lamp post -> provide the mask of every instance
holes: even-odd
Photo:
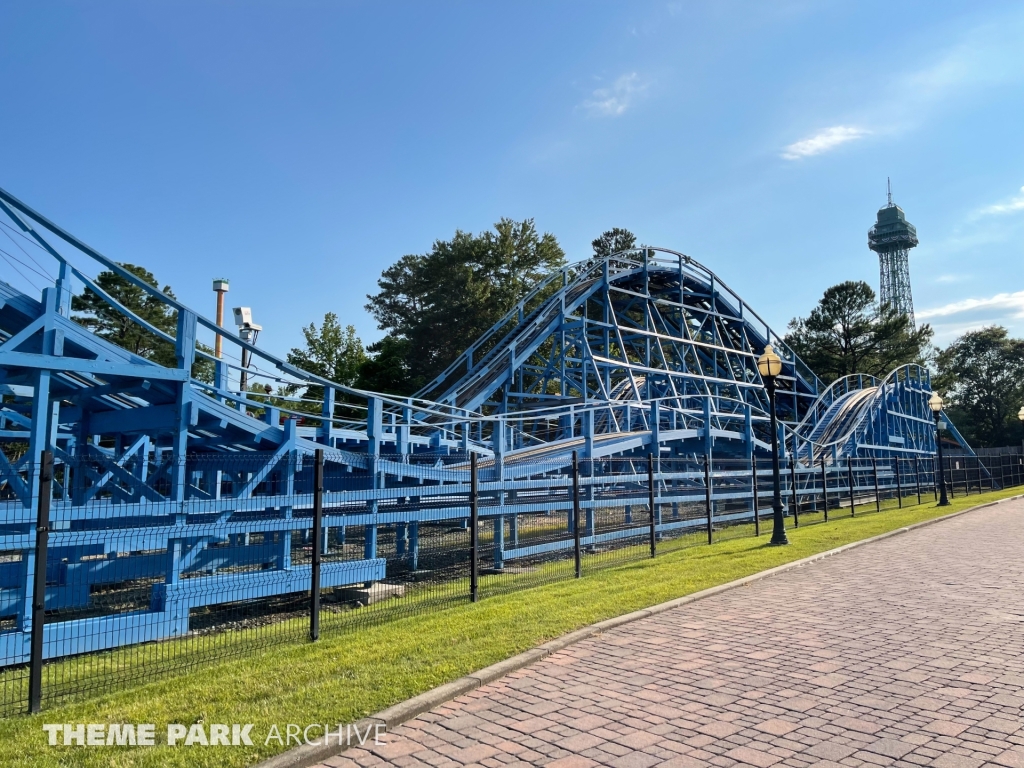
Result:
[[[780,467],[778,443],[778,429],[775,402],[776,378],[782,371],[782,361],[770,345],[766,345],[764,352],[757,360],[757,367],[767,390],[769,402],[772,455],[773,483],[773,530],[770,546],[785,545],[789,544],[785,529],[781,497]]]
[[[1022,427],[1022,432],[1024,432],[1024,406],[1022,406],[1018,413],[1018,417],[1021,423]],[[1021,461],[1024,462],[1024,434],[1022,434],[1022,444]]]
[[[940,415],[943,405],[943,400],[937,392],[933,392],[928,402],[928,406],[932,411],[934,416],[936,427],[937,456],[940,491],[940,497],[938,502],[938,506],[945,506],[949,505],[947,497],[944,476],[943,456],[941,436],[939,427],[940,425]]]
[[[263,329],[260,325],[253,323],[251,308],[247,307],[235,307],[233,311],[236,325],[239,329],[238,333],[241,340],[255,346],[259,332]],[[248,370],[251,359],[251,352],[243,347],[241,354],[240,394],[245,395],[248,387]]]

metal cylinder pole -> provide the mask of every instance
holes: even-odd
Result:
[[[39,496],[38,500],[32,606],[30,649],[29,690],[29,713],[38,713],[41,709],[44,626],[48,536],[53,473],[53,453],[45,449],[41,452],[39,468]]]
[[[713,518],[711,476],[709,456],[705,455],[703,458],[703,464],[705,484],[706,527],[707,531],[707,537],[709,546],[713,541]]]
[[[239,377],[239,385],[240,393],[244,396],[248,387],[248,369],[251,352],[244,348],[241,351],[241,365]],[[239,335],[244,342],[252,342],[251,333],[246,329],[239,329]]]
[[[470,455],[471,478],[470,497],[470,591],[471,602],[478,602],[478,575],[479,547],[478,534],[479,524],[478,491],[478,458],[475,452]]]
[[[828,523],[828,509],[827,486],[827,475],[824,455],[822,455],[821,464],[821,474],[823,498],[824,521]]]
[[[895,458],[895,476],[897,488],[898,508],[902,509],[903,505],[902,487],[900,465],[900,459],[897,455]]]
[[[848,468],[848,476],[849,498],[851,510],[851,516],[854,516],[855,512],[854,483],[853,458],[849,456],[847,462]]]
[[[772,506],[773,510],[773,533],[769,544],[773,546],[787,545],[789,543],[786,535],[781,494],[781,483],[777,416],[776,411],[776,380],[774,376],[767,376],[765,380],[769,398],[773,484]]]
[[[941,433],[939,428],[940,420],[940,413],[936,412],[934,417],[936,426],[937,457],[938,463],[938,482],[940,498],[938,502],[938,506],[947,506],[949,503],[946,492],[944,467],[943,464],[943,455]]]
[[[655,500],[654,459],[653,454],[649,454],[648,459],[649,510],[650,511],[649,534],[649,540],[650,554],[653,559],[656,555],[656,523]]]
[[[321,569],[324,478],[324,450],[318,447],[315,451],[314,471],[313,528],[313,539],[311,573],[310,634],[311,641],[318,641],[320,634]]]
[[[920,478],[920,464],[919,457],[915,455],[914,460],[916,493],[918,505],[922,504],[922,496]]]
[[[225,279],[215,279],[213,282],[213,289],[217,295],[215,320],[218,328],[223,328],[224,298],[229,289],[229,281]],[[220,333],[215,333],[215,357],[220,360],[222,356],[222,337]]]
[[[757,457],[751,456],[752,472],[752,505],[754,514],[755,532],[755,536],[760,536],[759,516],[758,480],[757,473]]]
[[[573,485],[573,512],[574,555],[575,577],[580,578],[582,574],[581,543],[580,524],[580,477],[578,461],[578,452],[573,450],[572,459]]]
[[[876,512],[880,512],[880,501],[878,480],[877,463],[876,459],[873,456],[871,460],[872,464],[872,470],[876,508]]]
[[[799,503],[796,464],[796,458],[794,454],[790,461],[791,488],[793,511],[794,527],[799,527]]]

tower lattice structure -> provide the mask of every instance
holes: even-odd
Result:
[[[917,229],[906,220],[905,212],[892,202],[891,186],[889,186],[887,205],[878,210],[876,224],[868,231],[868,247],[878,254],[880,267],[880,302],[891,306],[898,311],[908,316],[912,325],[916,327],[914,313],[909,268],[909,251],[918,245]]]

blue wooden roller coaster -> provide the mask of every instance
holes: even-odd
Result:
[[[415,562],[421,525],[461,525],[468,515],[469,453],[478,457],[483,518],[493,522],[494,568],[573,545],[570,535],[537,543],[519,540],[516,524],[526,516],[554,516],[571,529],[570,467],[574,453],[591,463],[585,479],[586,546],[634,535],[630,527],[598,535],[590,517],[604,505],[627,509],[647,501],[646,457],[674,460],[672,471],[660,463],[655,478],[665,504],[681,504],[704,495],[705,459],[728,495],[728,460],[771,457],[769,402],[755,360],[770,343],[784,360],[776,397],[780,448],[788,464],[806,471],[853,458],[932,457],[936,438],[928,370],[910,364],[881,379],[857,374],[825,386],[760,317],[712,271],[686,255],[657,247],[637,249],[575,263],[549,276],[414,398],[357,390],[298,369],[161,292],[1,189],[0,225],[20,249],[49,260],[56,279],[33,297],[0,280],[0,667],[27,661],[34,576],[34,542],[40,491],[39,456],[49,450],[54,459],[45,606],[63,615],[45,626],[44,646],[47,659],[184,635],[196,609],[308,590],[310,565],[295,553],[310,545],[314,450],[325,451],[324,532],[324,553],[357,530],[360,552],[323,560],[322,588],[372,584],[386,578],[387,562],[378,551],[378,532],[392,528],[398,546]],[[71,316],[72,295],[89,289],[128,323],[174,346],[175,365],[160,365],[92,333]],[[166,333],[124,307],[96,282],[96,272],[115,273],[176,313],[176,334]],[[130,582],[145,590],[148,602],[112,611],[90,611],[92,596],[106,587]],[[244,381],[296,393],[260,398]],[[692,524],[689,520],[658,518],[659,532]],[[200,340],[218,337],[227,351],[218,356]],[[213,369],[209,381],[193,376],[198,361]],[[948,434],[971,451],[947,419]],[[750,497],[751,489],[738,485],[734,495]],[[314,391],[319,417],[308,409]]]

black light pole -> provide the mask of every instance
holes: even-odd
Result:
[[[940,427],[940,416],[943,404],[943,399],[934,391],[928,402],[929,407],[932,411],[934,416],[936,427],[937,457],[939,478],[940,494],[938,506],[945,506],[949,505],[946,490],[944,475],[943,456]]]
[[[1018,417],[1020,421],[1022,426],[1022,430],[1024,430],[1024,406],[1022,406],[1018,413]],[[1024,455],[1024,434],[1022,434],[1022,455]]]
[[[781,487],[778,439],[778,428],[775,403],[776,378],[782,371],[782,361],[770,345],[766,345],[764,352],[757,360],[757,366],[768,393],[770,416],[773,480],[773,533],[769,544],[773,546],[788,545],[788,540],[785,529],[781,496]]]
[[[1018,468],[1022,464],[1024,464],[1024,406],[1022,406],[1018,413],[1018,417],[1021,423],[1022,429],[1022,435],[1021,458],[1019,459]],[[1011,472],[1011,481],[1012,483],[1015,475]]]

